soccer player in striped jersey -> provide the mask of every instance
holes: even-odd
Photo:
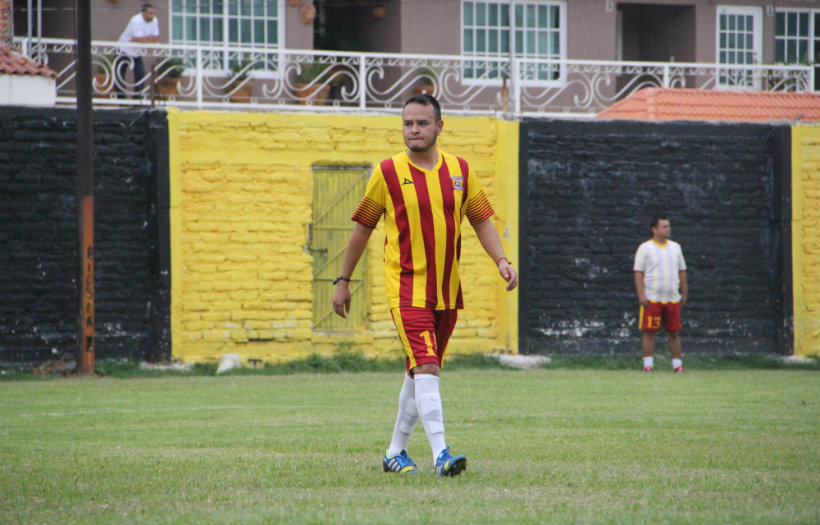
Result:
[[[665,329],[672,360],[672,366],[675,373],[683,373],[681,342],[679,336],[681,325],[681,311],[687,300],[688,292],[686,265],[680,245],[670,239],[671,233],[671,226],[667,216],[655,215],[651,222],[652,239],[641,244],[636,252],[634,264],[634,279],[640,305],[639,324],[643,332],[642,343],[642,350],[645,372],[651,372],[655,369],[653,360],[656,336],[661,327]]]
[[[383,458],[385,472],[416,473],[419,469],[405,451],[410,436],[420,418],[430,444],[436,474],[444,476],[459,475],[466,467],[466,456],[452,455],[445,441],[443,413],[439,385],[442,359],[463,303],[459,267],[462,221],[466,215],[484,249],[495,263],[508,291],[516,287],[518,278],[504,252],[498,233],[489,219],[494,213],[480,183],[466,161],[437,149],[436,141],[443,128],[440,105],[434,97],[423,93],[406,100],[402,116],[405,151],[383,161],[374,169],[363,198],[352,218],[356,223],[345,252],[341,274],[334,282],[337,286],[333,298],[334,311],[344,318],[349,311],[351,298],[349,281],[375,227],[384,215],[386,236],[384,251],[386,290],[389,306],[399,337],[406,352],[406,372],[399,396],[398,413],[391,442]]]

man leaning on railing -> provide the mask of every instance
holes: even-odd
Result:
[[[141,98],[145,82],[145,68],[142,56],[146,51],[140,47],[123,45],[120,49],[122,54],[116,59],[115,76],[115,88],[118,97],[125,98],[126,70],[131,63],[134,74],[134,98]],[[143,3],[140,13],[132,17],[119,39],[120,43],[136,42],[141,43],[157,43],[159,39],[159,30],[155,7],[149,3]]]

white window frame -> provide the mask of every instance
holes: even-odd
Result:
[[[250,52],[257,51],[265,51],[267,56],[271,50],[283,49],[285,40],[285,0],[274,0],[277,11],[275,19],[276,29],[276,44],[247,42],[229,43],[230,33],[230,23],[231,19],[237,19],[238,31],[241,31],[241,20],[248,20],[252,26],[257,21],[262,22],[265,32],[270,17],[229,13],[231,3],[238,6],[246,2],[252,4],[254,0],[222,0],[223,10],[222,14],[214,13],[189,13],[185,11],[184,5],[192,0],[182,0],[183,11],[179,12],[174,11],[174,0],[168,3],[168,15],[169,39],[172,44],[190,45],[216,48],[220,48],[219,64],[215,66],[206,62],[203,72],[204,76],[221,76],[229,72],[227,65],[229,60],[228,55],[243,50]],[[185,25],[188,18],[195,18],[197,34],[201,29],[201,20],[211,20],[211,32],[215,23],[221,23],[222,38],[219,42],[211,40],[205,41],[198,39],[191,40],[185,38]],[[269,69],[265,70],[256,69],[249,74],[253,77],[270,78],[279,75],[274,71]],[[174,17],[181,17],[183,26],[183,38],[174,38]],[[209,3],[212,7],[216,0],[193,0],[198,3]]]
[[[510,59],[514,56],[518,59],[554,58],[562,61],[566,59],[567,39],[567,8],[565,0],[462,0],[461,5],[459,23],[459,35],[461,55],[466,61],[470,59],[495,58]],[[489,30],[492,26],[487,25],[477,26],[475,17],[472,26],[464,27],[465,7],[468,3],[473,5],[482,4],[505,5],[509,6],[509,14],[510,26],[506,30],[509,38],[506,52],[501,51],[501,45],[499,41],[499,51],[495,52],[485,51],[480,52],[475,50],[465,51],[465,30],[469,28],[475,30]],[[540,57],[535,53],[527,51],[526,7],[558,7],[558,53]],[[543,80],[525,78],[521,83],[531,86],[555,86],[565,83],[565,69],[561,67],[556,78]],[[466,72],[463,77],[463,83],[467,85],[501,85],[502,81],[501,77],[493,78],[481,78],[467,77]],[[520,5],[524,10],[524,24],[522,28],[515,27],[515,8]],[[517,31],[523,32],[524,51],[519,54],[515,53],[515,40]],[[550,48],[549,35],[549,27],[546,27],[547,47]],[[538,32],[539,28],[535,28],[535,39],[537,47]]]
[[[803,14],[808,16],[808,34],[803,38],[798,35],[790,35],[786,34],[782,35],[777,35],[777,24],[775,19],[775,50],[774,59],[775,63],[789,63],[784,60],[780,62],[776,53],[778,41],[796,41],[805,40],[807,43],[807,56],[809,63],[815,63],[814,57],[820,54],[820,36],[815,36],[816,26],[817,20],[820,16],[820,9],[782,8],[778,8],[775,13],[775,17],[781,14],[785,15],[792,14]]]
[[[715,62],[719,64],[734,65],[750,64],[746,62],[729,61],[729,56],[721,61],[721,51],[728,53],[748,52],[746,47],[739,48],[729,45],[729,36],[736,36],[727,34],[727,43],[725,47],[721,45],[721,38],[722,30],[720,24],[722,15],[737,16],[752,16],[752,51],[753,55],[751,64],[762,64],[762,26],[763,12],[761,7],[751,7],[718,5],[716,11],[715,42]],[[736,83],[729,83],[720,81],[726,73],[719,73],[716,87],[725,89],[760,88],[761,78],[754,78],[747,84],[740,85]],[[726,31],[737,31],[737,29],[731,30]]]

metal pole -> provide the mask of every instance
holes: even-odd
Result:
[[[93,198],[93,124],[91,82],[91,23],[90,0],[76,0],[77,54],[77,128],[78,132],[77,157],[78,249],[79,263],[77,284],[78,294],[78,327],[77,336],[78,370],[84,375],[94,374],[94,333],[95,319],[94,296],[94,221]]]
[[[515,39],[515,23],[514,19],[515,13],[515,1],[511,1],[509,6],[508,21],[508,31],[507,40],[510,83],[514,90],[518,83],[511,78],[514,74],[514,67],[515,53],[514,49]],[[509,109],[509,89],[505,79],[503,87],[503,110],[505,118],[510,119],[511,115],[508,113]],[[515,90],[512,94],[517,97]]]
[[[32,0],[27,0],[27,35],[28,43],[29,45],[32,38],[32,31],[33,15],[32,11],[33,7],[32,3],[33,4]]]
[[[203,73],[204,65],[202,53],[202,48],[198,46],[196,49],[196,56],[195,54],[196,62],[196,96],[197,108],[201,109],[203,104],[203,84],[204,78]]]
[[[360,59],[357,76],[358,76],[359,90],[359,109],[365,110],[367,106],[366,71],[366,55],[361,53]]]
[[[38,50],[41,46],[42,34],[42,0],[38,0],[37,9],[37,38]]]

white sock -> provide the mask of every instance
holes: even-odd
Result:
[[[407,448],[407,444],[418,420],[419,415],[415,395],[415,381],[406,374],[405,374],[402,388],[399,395],[398,412],[391,442],[386,455],[391,458]]]
[[[677,358],[673,358],[672,361],[672,368],[674,369],[682,366],[682,360]]]
[[[653,357],[643,357],[644,368],[645,367],[651,367],[655,366],[653,364],[654,360]]]
[[[415,396],[419,414],[427,436],[430,443],[434,462],[442,450],[446,447],[444,433],[443,413],[439,385],[440,377],[428,374],[415,374]]]

